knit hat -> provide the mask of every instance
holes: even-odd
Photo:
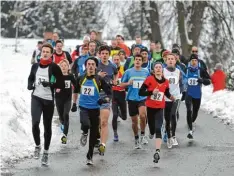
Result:
[[[148,49],[146,47],[142,47],[144,48],[141,48],[141,54],[143,52],[147,52],[148,54]]]
[[[138,47],[139,48],[141,49],[142,47],[142,45],[136,44],[135,46],[134,44],[134,49]]]
[[[191,54],[189,61],[192,61],[190,60],[194,59],[198,60],[198,55],[196,54]]]
[[[220,63],[216,63],[214,70],[222,70],[223,69],[223,65]]]
[[[173,55],[174,54],[180,55],[180,51],[178,49],[174,48],[172,51]]]

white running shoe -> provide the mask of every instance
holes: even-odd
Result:
[[[140,137],[140,140],[141,144],[145,144],[143,145],[148,144],[147,136],[143,135]]]
[[[142,147],[140,143],[140,140],[138,139],[136,140],[135,141],[135,149],[141,149]]]
[[[172,139],[173,143],[171,144],[174,146],[178,146],[178,142],[176,137],[174,136]]]
[[[167,146],[170,150],[172,148],[172,144],[173,144],[172,138],[169,138],[167,142]]]

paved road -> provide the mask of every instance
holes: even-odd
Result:
[[[94,155],[94,166],[85,166],[87,146],[84,148],[80,147],[79,142],[80,131],[79,129],[80,125],[74,113],[71,118],[70,139],[70,143],[59,152],[50,155],[50,166],[47,168],[41,167],[39,160],[29,159],[23,161],[10,170],[14,175],[21,176],[137,176],[150,175],[167,176],[234,176],[234,141],[233,132],[229,127],[224,125],[218,120],[213,118],[203,112],[200,112],[197,122],[196,130],[194,136],[195,139],[192,143],[188,142],[185,115],[185,108],[183,104],[180,110],[180,118],[177,133],[179,145],[177,148],[167,149],[164,143],[161,152],[161,159],[158,164],[154,164],[152,158],[154,151],[154,142],[152,139],[147,146],[140,150],[133,149],[134,140],[132,135],[130,118],[125,122],[121,121],[119,124],[119,132],[120,142],[116,143],[112,142],[112,138],[113,134],[110,126],[110,133],[106,152],[104,157],[97,154]],[[109,125],[111,121],[109,120]]]

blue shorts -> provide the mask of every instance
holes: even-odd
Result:
[[[110,109],[111,105],[111,103],[105,103],[100,106],[100,110],[105,109]]]

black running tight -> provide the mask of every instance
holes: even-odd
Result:
[[[153,135],[155,134],[156,139],[157,138],[162,138],[161,133],[161,129],[163,122],[163,109],[161,109],[151,108],[147,107],[147,115],[149,130],[151,135]]]

